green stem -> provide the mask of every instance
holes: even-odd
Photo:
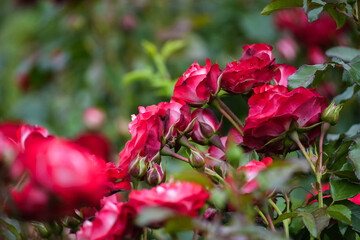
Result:
[[[260,210],[258,206],[255,206],[255,209],[256,211],[263,220],[268,227],[270,227],[269,223],[262,211]]]
[[[290,138],[297,144],[304,156],[309,163],[311,167],[311,168],[315,174],[316,176],[316,170],[314,165],[311,159],[306,151],[305,147],[304,147],[299,139],[298,133],[295,131],[290,134]]]
[[[143,231],[143,236],[142,240],[147,240],[147,228],[144,228]]]
[[[216,98],[216,102],[217,100],[221,108],[229,114],[234,120],[237,124],[243,128],[244,126],[244,125],[240,119],[230,110],[232,109],[229,109],[227,105],[217,96]]]
[[[239,126],[241,126],[241,124],[238,124],[231,115],[222,108],[220,104],[218,99],[217,98],[212,101],[211,105],[217,109],[222,115],[226,117],[229,121],[237,130],[241,135],[242,136],[243,136],[243,132]]]
[[[290,221],[289,219],[285,219],[284,221],[283,219],[283,224],[286,237],[286,239],[290,239],[289,232],[289,227]],[[275,203],[270,199],[268,199],[269,204],[271,205],[278,214],[280,217],[282,214],[282,212],[281,211]]]
[[[189,163],[189,159],[178,154],[172,151],[171,150],[168,146],[164,146],[161,150],[161,152],[160,150],[161,155],[168,156],[170,156],[179,160]]]
[[[328,123],[323,123],[321,127],[321,133],[319,141],[319,158],[317,164],[316,175],[318,196],[319,208],[322,208],[324,204],[323,205],[323,200],[322,185],[321,181],[323,173],[323,165],[322,161],[323,155],[323,141],[326,133],[330,126],[330,124]]]
[[[218,180],[218,182],[224,185],[226,185],[226,183],[223,178],[214,171],[206,167],[205,168],[205,174],[209,175],[211,177],[216,178],[214,179]]]

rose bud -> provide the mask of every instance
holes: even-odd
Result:
[[[317,64],[322,64],[327,61],[325,53],[321,49],[321,48],[314,46],[313,46],[309,48],[308,47],[307,58],[308,63],[312,65]]]
[[[340,112],[343,107],[343,105],[338,105],[338,106],[334,104],[334,100],[323,112],[321,116],[321,120],[328,123],[332,125],[335,125],[338,121]]]
[[[275,44],[280,55],[284,58],[289,61],[293,61],[296,57],[298,49],[298,47],[295,41],[290,37],[285,37],[281,39]]]
[[[146,157],[142,157],[138,156],[130,165],[129,170],[130,175],[136,178],[140,178],[144,177],[147,172],[148,165],[146,161]]]
[[[195,168],[202,168],[204,165],[206,161],[206,158],[204,153],[200,151],[196,151],[192,149],[189,150],[191,150],[191,154],[189,160],[190,165]]]
[[[197,62],[193,63],[189,69],[178,80],[175,86],[173,96],[174,101],[179,102],[185,102],[191,106],[196,107],[200,107],[207,103],[211,101],[212,95],[216,95],[220,89],[219,84],[220,69],[217,63],[212,65],[209,59],[206,59],[206,66],[200,66]]]
[[[221,125],[217,119],[215,113],[211,110],[207,108],[203,109],[197,109],[193,111],[192,115],[192,119],[198,118],[197,119],[194,125],[193,131],[191,136],[193,140],[194,141],[200,144],[207,144],[216,133],[220,130],[221,126]]]
[[[100,128],[103,124],[106,118],[104,113],[98,108],[94,107],[90,107],[86,109],[83,114],[83,121],[86,127],[90,128],[91,129],[95,129]]]
[[[165,181],[165,174],[160,164],[153,163],[152,164],[149,170],[148,170],[146,179],[148,184],[153,186],[158,185]]]

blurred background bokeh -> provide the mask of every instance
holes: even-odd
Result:
[[[157,1],[143,0],[51,0],[2,0],[0,6],[0,120],[24,121],[28,123],[40,125],[48,129],[50,133],[82,141],[91,146],[92,140],[81,140],[86,135],[99,133],[109,141],[111,155],[115,156],[122,148],[129,137],[127,129],[131,114],[137,114],[137,107],[155,104],[161,101],[169,101],[176,81],[195,60],[204,65],[206,58],[210,58],[212,62],[218,62],[221,68],[225,68],[225,63],[240,59],[243,45],[263,42],[275,46],[273,51],[278,63],[285,63],[298,67],[306,63],[320,63],[326,60],[325,51],[329,47],[341,45],[357,47],[357,34],[350,22],[337,31],[334,22],[325,18],[326,31],[319,41],[310,41],[318,32],[315,25],[311,30],[307,29],[307,19],[297,12],[282,12],[268,16],[260,16],[260,11],[270,1],[266,0],[218,0],[214,1],[200,0],[161,0]],[[345,82],[340,83],[341,72],[334,70],[328,78],[327,84],[319,86],[319,91],[330,100],[347,87]],[[339,124],[339,128],[345,131],[360,113],[349,107],[342,112],[346,117],[343,124]],[[244,107],[240,103],[232,102],[233,108]]]

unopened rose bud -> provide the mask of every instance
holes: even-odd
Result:
[[[163,170],[159,164],[153,163],[151,167],[147,173],[147,175],[146,179],[148,184],[153,186],[158,185],[165,181],[165,174]]]
[[[135,159],[134,159],[130,165],[129,170],[130,175],[136,178],[140,178],[144,177],[147,171],[147,166],[148,164],[146,162],[146,157],[141,157],[139,156]]]
[[[218,132],[221,127],[221,124],[216,117],[215,113],[211,110],[207,108],[203,109],[197,109],[192,113],[192,117],[193,119],[197,119],[194,125],[194,126],[191,137],[192,137],[192,140],[200,144],[207,144],[211,137]]]
[[[206,161],[206,159],[205,154],[200,151],[196,151],[192,149],[191,150],[191,154],[189,160],[190,165],[195,168],[199,168],[203,167]]]
[[[321,116],[321,120],[325,122],[332,124],[330,125],[334,125],[338,122],[339,116],[339,114],[343,106],[341,105],[336,106],[333,101],[323,112]]]
[[[41,237],[44,238],[48,238],[50,237],[52,233],[51,229],[46,228],[44,224],[39,222],[40,223],[33,223],[33,226],[34,224],[36,230]]]

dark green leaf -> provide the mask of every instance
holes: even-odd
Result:
[[[303,1],[301,0],[273,0],[267,5],[265,7],[261,12],[262,15],[268,15],[275,11],[285,8],[294,7],[299,7],[303,6]]]
[[[330,178],[330,189],[331,195],[334,201],[337,201],[346,199],[351,198],[360,193],[360,185],[352,183],[345,179],[341,179],[332,175]]]
[[[322,74],[329,66],[333,67],[335,65],[331,64],[323,63],[325,64],[309,65],[304,65],[299,68],[295,73],[288,78],[288,86],[293,89],[299,87],[307,87],[313,83],[313,82],[317,82],[316,80],[320,79]]]
[[[360,180],[360,139],[357,139],[352,145],[350,148],[349,155],[348,154],[349,159],[354,167],[355,173],[358,179]]]
[[[337,46],[329,49],[326,51],[326,55],[330,57],[336,57],[341,59],[346,62],[350,62],[352,60],[356,57],[360,55],[360,50],[348,47],[341,46]]]
[[[298,216],[298,213],[296,212],[292,212],[290,213],[284,213],[277,218],[273,223],[276,224],[282,222],[282,221],[287,219],[290,218],[294,218]]]
[[[343,14],[336,10],[335,9],[345,10],[343,4],[337,4],[329,3],[325,5],[326,12],[327,11],[335,21],[337,25],[337,29],[341,28],[345,23],[346,21],[346,15]]]
[[[299,216],[301,216],[304,224],[312,236],[313,235],[315,238],[318,234],[318,232],[317,230],[314,216],[311,213],[301,212],[300,211]]]
[[[329,224],[330,218],[328,214],[327,215],[327,211],[325,208],[321,208],[314,211],[312,214],[314,217],[316,225],[316,229],[319,235]]]
[[[328,208],[327,207],[327,212],[330,216],[331,217],[338,220],[345,222],[351,225],[351,210],[347,207],[343,205],[333,205]]]

